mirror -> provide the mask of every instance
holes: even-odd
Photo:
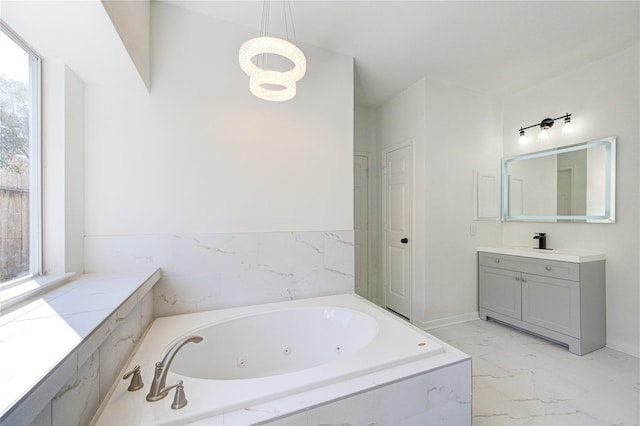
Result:
[[[506,221],[540,221],[594,223],[615,223],[615,136],[594,141],[502,159],[502,187],[503,191],[502,218]]]

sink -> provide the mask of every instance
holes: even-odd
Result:
[[[606,254],[592,251],[578,250],[556,249],[541,249],[529,247],[508,246],[504,247],[478,247],[477,251],[509,255],[543,259],[576,263],[588,262],[606,259]]]

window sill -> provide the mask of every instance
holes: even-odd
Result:
[[[0,316],[4,315],[19,307],[20,304],[54,289],[60,285],[70,280],[76,274],[73,272],[63,274],[33,277],[0,291]]]
[[[19,424],[36,415],[56,394],[89,358],[117,325],[151,290],[160,278],[161,270],[153,268],[145,271],[99,274],[85,274],[39,297],[31,299],[0,318],[0,375],[3,381],[3,390],[0,394],[0,424]]]

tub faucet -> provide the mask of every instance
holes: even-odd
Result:
[[[175,386],[166,388],[166,380],[168,371],[173,360],[180,349],[187,343],[198,343],[202,341],[204,337],[193,335],[180,340],[171,347],[160,362],[156,362],[154,376],[149,392],[146,397],[146,401],[157,401],[167,396],[169,390]]]
[[[538,249],[542,249],[545,250],[546,248],[546,233],[536,233],[533,238],[534,239],[538,239]]]

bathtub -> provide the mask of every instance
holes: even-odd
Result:
[[[417,328],[355,295],[337,295],[315,298],[181,315],[156,319],[123,371],[131,370],[134,365],[140,365],[145,388],[136,392],[127,392],[128,383],[122,380],[116,383],[92,422],[98,425],[129,424],[185,424],[207,419],[203,424],[222,423],[224,414],[250,410],[254,407],[306,395],[318,405],[313,393],[346,383],[357,384],[359,378],[443,355],[443,344]],[[174,391],[161,401],[147,402],[145,398],[152,380],[154,367],[172,345],[190,335],[203,336],[201,343],[189,343],[181,348],[170,367],[166,383],[168,387],[182,380],[188,404],[180,410],[171,409]],[[301,411],[298,403],[290,412]],[[336,399],[334,393],[326,399]]]

